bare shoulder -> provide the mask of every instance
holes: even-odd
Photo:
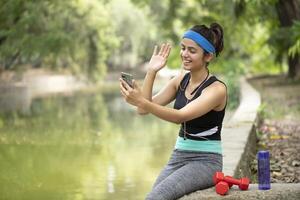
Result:
[[[214,81],[211,85],[211,86],[216,88],[217,89],[226,90],[226,86],[225,83],[221,82],[223,81],[216,80],[218,81]]]
[[[215,81],[206,88],[205,89],[205,90],[210,91],[214,93],[217,93],[223,96],[224,94],[225,96],[227,92],[227,88],[226,85],[222,82],[218,80],[219,81]]]
[[[178,89],[180,84],[184,77],[188,72],[184,71],[180,71],[174,78],[173,76],[172,82],[174,86],[176,89],[176,90]]]
[[[171,87],[175,87],[174,88],[177,92],[177,90],[183,78],[187,72],[183,71],[180,71],[179,73],[170,80],[169,84],[173,86]]]

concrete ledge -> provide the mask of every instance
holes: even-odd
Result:
[[[237,186],[233,186],[229,191],[227,195],[221,196],[216,193],[214,188],[210,188],[205,190],[199,191],[196,192],[190,195],[182,197],[181,200],[197,200],[201,199],[206,200],[213,200],[224,199],[239,200],[243,199],[252,200],[257,200],[264,199],[269,200],[278,199],[299,200],[300,198],[300,184],[272,184],[270,190],[258,190],[258,185],[256,184],[251,184],[248,190],[244,191],[239,190]]]

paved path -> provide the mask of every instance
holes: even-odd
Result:
[[[240,83],[240,104],[236,111],[228,123],[224,125],[224,129],[222,133],[223,162],[223,171],[225,174],[233,176],[238,169],[240,161],[243,155],[248,144],[249,140],[251,133],[252,128],[257,116],[257,111],[260,105],[261,101],[260,94],[243,78],[241,78]]]

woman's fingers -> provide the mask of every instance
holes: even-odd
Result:
[[[172,47],[170,44],[167,52],[167,58],[169,56],[171,51]]]
[[[165,47],[166,46],[164,42],[161,46],[160,50],[158,55],[163,56]]]
[[[159,50],[157,45],[155,45],[153,53],[153,55],[159,55],[165,58],[168,57],[171,49],[171,45],[168,43],[163,43],[160,48]]]
[[[121,80],[120,83],[120,90],[123,96],[125,95],[126,97],[128,95],[128,91],[126,90],[125,86],[122,82]]]
[[[120,91],[121,95],[125,98],[127,97],[125,93],[121,87]]]
[[[138,90],[138,86],[135,80],[133,80],[133,88],[126,83],[127,82],[122,79],[122,78],[118,79],[120,80],[120,87],[122,94],[123,94],[127,97],[131,95],[130,94],[135,90],[133,89],[136,89]]]
[[[165,58],[167,58],[170,52],[171,46],[171,45],[167,43],[163,43],[161,46],[159,53],[159,55]]]
[[[134,88],[138,88],[138,86],[135,80],[133,79],[132,83]]]
[[[128,84],[128,83],[121,78],[120,79],[120,80],[124,88],[128,91],[132,89]]]
[[[171,45],[169,44],[167,44],[165,48],[163,56],[166,58],[169,56],[171,49]]]
[[[156,44],[153,51],[153,55],[157,55],[158,53],[158,46]]]

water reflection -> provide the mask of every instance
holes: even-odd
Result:
[[[150,188],[159,171],[167,160],[176,138],[177,126],[149,116],[140,117],[136,115],[132,107],[125,104],[119,97],[118,91],[103,95],[97,91],[95,94],[78,94],[72,97],[55,97],[34,100],[29,113],[23,114],[13,113],[0,116],[0,199],[139,199],[143,199]]]

